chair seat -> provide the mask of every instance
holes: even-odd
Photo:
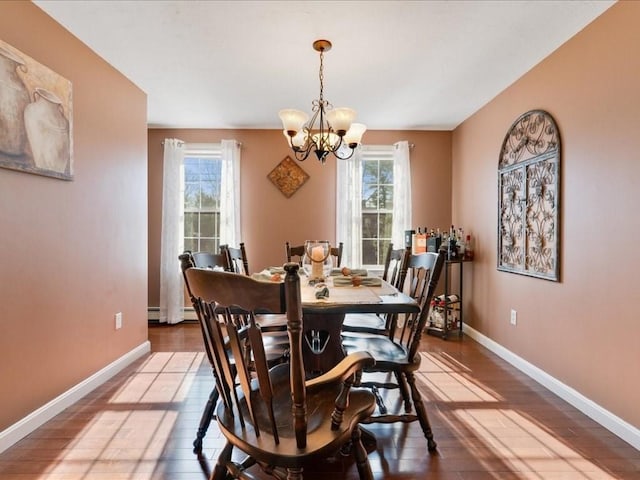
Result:
[[[380,315],[374,314],[355,313],[353,314],[346,314],[342,326],[342,330],[346,332],[358,332],[383,334],[386,330],[386,319]]]
[[[275,444],[267,410],[262,402],[253,402],[254,407],[259,405],[255,413],[259,423],[260,435],[256,435],[245,402],[239,389],[238,394],[245,423],[245,429],[241,424],[238,415],[234,415],[225,407],[224,402],[219,402],[216,414],[220,429],[227,438],[233,438],[233,443],[259,462],[269,463],[277,455],[279,467],[300,467],[306,458],[335,452],[351,439],[351,432],[356,424],[361,422],[373,413],[375,406],[373,393],[363,389],[351,389],[348,405],[344,413],[343,421],[337,430],[331,430],[330,426],[335,405],[335,399],[340,391],[341,383],[319,385],[307,389],[306,399],[307,413],[307,447],[301,451],[297,446],[291,413],[292,407],[289,373],[290,365],[284,364],[272,368],[270,372],[275,394],[273,401],[275,417],[278,421],[279,444]],[[255,395],[260,394],[254,390]]]
[[[260,326],[262,332],[268,332],[275,331],[277,332],[282,331],[286,332],[287,326],[287,319],[286,314],[261,314],[256,316],[256,321]]]
[[[388,369],[390,365],[402,365],[411,366],[414,370],[419,364],[419,354],[413,362],[408,359],[408,349],[404,346],[393,341],[388,337],[380,335],[365,333],[343,333],[343,346],[347,355],[359,351],[365,351],[370,353],[376,360],[376,365],[369,370],[377,370],[377,367]]]
[[[271,365],[278,363],[284,362],[288,357],[290,349],[289,348],[289,343],[285,344],[279,343],[269,345],[268,342],[265,342],[265,353],[268,364]]]
[[[288,356],[290,350],[290,346],[288,336],[286,332],[272,332],[268,331],[262,334],[266,358],[270,366],[285,361]],[[233,364],[234,360],[229,359]]]

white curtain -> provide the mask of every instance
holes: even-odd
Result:
[[[184,223],[182,184],[184,148],[184,142],[176,139],[164,139],[163,176],[162,218],[161,237],[160,282],[160,304],[159,321],[165,323],[177,323],[183,321],[184,290],[178,258],[184,247],[183,238],[183,221]]]
[[[410,148],[407,141],[401,141],[394,144],[394,203],[392,221],[392,241],[395,249],[399,248],[404,245],[404,232],[411,229],[412,221],[412,214],[411,201],[412,197],[411,186],[410,161]]]
[[[358,147],[349,160],[337,160],[336,199],[336,242],[343,242],[343,249],[342,264],[358,269],[361,265],[362,233],[362,211],[361,207],[362,195],[362,147]]]
[[[240,202],[240,169],[241,145],[235,140],[221,140],[221,152],[222,166],[221,170],[220,211],[220,245],[227,244],[231,246],[237,247],[241,241]]]

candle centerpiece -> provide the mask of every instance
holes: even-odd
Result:
[[[331,249],[328,241],[317,241],[307,240],[305,243],[305,253],[302,261],[304,269],[310,280],[319,280],[323,279],[329,274],[332,267],[332,260],[330,256]]]

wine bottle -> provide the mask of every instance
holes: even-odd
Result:
[[[474,255],[474,251],[472,243],[471,235],[467,234],[466,238],[465,253],[465,259],[469,260],[473,260]]]

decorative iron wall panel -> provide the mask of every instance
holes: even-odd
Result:
[[[498,220],[498,270],[527,275],[559,282],[559,255],[560,251],[559,224],[560,180],[560,139],[556,123],[546,111],[534,110],[524,114],[517,119],[506,134],[500,154],[498,176],[499,199]]]

